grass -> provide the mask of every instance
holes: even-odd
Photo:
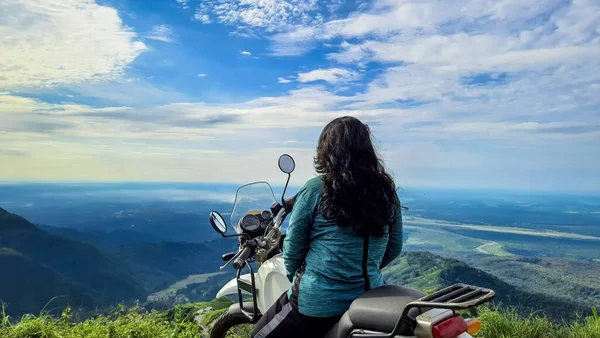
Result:
[[[194,319],[197,315],[201,314],[201,310],[210,307],[214,309],[203,316],[209,315],[211,312],[224,310],[228,309],[233,302],[232,300],[226,297],[222,297],[209,302],[205,302],[189,303],[176,306],[166,311],[168,319],[172,320],[176,318],[187,320]]]
[[[108,315],[91,318],[81,322],[72,322],[68,311],[63,312],[62,318],[54,318],[44,315],[39,316],[29,315],[23,316],[19,322],[13,324],[3,315],[0,325],[0,337],[7,338],[107,338],[146,338],[163,337],[196,338],[200,337],[200,331],[196,322],[187,318],[176,317],[169,319],[166,312],[146,311],[137,305],[126,310],[122,307],[118,310]]]
[[[397,284],[421,290],[438,289],[443,286],[439,284],[439,276],[441,271],[436,266],[428,269],[423,269],[423,271],[418,271],[414,269],[414,265],[410,263],[407,257],[401,257],[395,261],[392,265],[388,266],[384,272],[384,277],[388,284]]]
[[[490,242],[476,248],[476,251],[487,254],[501,257],[505,257],[514,256],[514,255],[504,250],[502,245],[498,243],[494,242]]]
[[[188,304],[176,307],[168,311],[147,311],[137,304],[129,309],[120,306],[112,313],[77,322],[72,321],[69,307],[65,310],[60,318],[43,315],[39,316],[29,315],[23,316],[20,321],[12,324],[0,307],[0,337],[5,338],[149,338],[201,338],[201,331],[194,319],[196,312],[210,305],[216,309],[204,315],[202,323],[205,328],[226,310],[231,301],[227,299],[220,299],[212,302]],[[571,323],[556,323],[536,314],[532,314],[528,317],[520,317],[516,311],[503,308],[489,308],[481,307],[479,317],[483,325],[482,330],[476,334],[474,338],[600,338],[600,317],[594,308],[594,316],[583,318]]]
[[[594,316],[578,320],[573,323],[564,323],[560,324],[554,323],[544,317],[533,314],[526,318],[520,317],[516,311],[496,308],[492,309],[483,308],[480,312],[479,318],[483,326],[482,330],[475,335],[476,338],[600,338],[600,318],[594,308]]]

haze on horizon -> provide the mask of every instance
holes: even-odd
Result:
[[[342,115],[355,115],[371,126],[385,160],[399,185],[444,188],[600,191],[600,2],[593,0],[501,0],[497,1],[369,0],[249,0],[242,4],[234,0],[123,0],[3,0],[0,11],[0,181],[133,181],[246,182],[255,180],[284,181],[275,164],[279,155],[287,152],[296,158],[297,170],[291,183],[299,185],[314,174],[311,160],[320,130],[329,120]]]

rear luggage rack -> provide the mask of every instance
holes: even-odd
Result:
[[[416,326],[416,320],[408,315],[411,309],[416,308],[422,309],[425,308],[431,309],[431,308],[455,310],[463,310],[475,307],[490,301],[495,297],[495,292],[490,289],[469,285],[459,283],[445,288],[425,296],[407,304],[393,330],[390,334],[362,334],[356,335],[356,337],[367,338],[391,338],[399,334],[411,336]]]
[[[442,289],[408,304],[403,313],[406,314],[410,308],[432,307],[445,309],[460,310],[466,309],[480,305],[493,299],[495,295],[494,291],[489,289],[463,284],[455,284],[455,285]]]

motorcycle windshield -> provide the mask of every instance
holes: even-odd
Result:
[[[241,234],[242,230],[239,224],[244,215],[251,210],[260,210],[258,211],[270,210],[271,205],[277,201],[270,185],[266,182],[256,182],[248,184],[242,186],[237,190],[234,204],[230,218],[230,223],[235,228],[236,233]]]

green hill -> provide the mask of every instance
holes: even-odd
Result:
[[[37,224],[36,225],[37,227],[46,232],[66,238],[90,244],[104,251],[113,251],[117,250],[121,247],[142,242],[158,242],[162,241],[159,237],[126,229],[109,231],[104,231],[96,229],[81,229],[67,228]]]
[[[125,265],[129,267],[149,291],[156,291],[165,288],[174,282],[185,278],[192,275],[217,271],[221,263],[219,255],[203,244],[180,242],[160,242],[158,243],[139,243],[121,247],[114,256],[120,258]]]
[[[2,269],[2,278],[0,278],[0,299],[8,305],[8,310],[15,315],[26,313],[39,313],[43,306],[54,297],[59,297],[47,307],[48,312],[57,307],[59,314],[72,296],[76,297],[76,304],[92,304],[92,299],[86,294],[84,289],[75,282],[59,274],[51,268],[44,266],[9,248],[0,248],[0,265]],[[14,279],[10,276],[20,276]],[[30,290],[23,293],[22,290]]]
[[[4,248],[0,253],[3,273],[0,283],[0,299],[6,302],[10,313],[37,312],[54,296],[64,296],[67,300],[75,295],[77,303],[88,306],[97,305],[101,306],[144,296],[144,290],[127,269],[117,262],[109,258],[93,246],[46,233],[21,217],[0,209],[0,248]],[[28,285],[36,285],[40,287],[32,287]]]
[[[586,261],[550,258],[514,257],[487,257],[472,260],[473,264],[479,268],[494,275],[526,292],[537,292],[552,296],[562,300],[577,303],[586,307],[597,306],[600,302],[600,263]]]
[[[13,214],[1,208],[0,209],[0,234],[12,232],[14,234],[32,232],[41,232],[37,227],[22,217]]]
[[[0,265],[2,269],[2,278],[0,278],[0,300],[6,303],[8,313],[15,316],[25,313],[38,313],[54,296],[62,296],[51,305],[59,308],[75,296],[74,305],[90,308],[104,307],[120,302],[137,299],[143,300],[152,292],[166,288],[177,281],[193,275],[217,271],[220,262],[220,253],[215,253],[212,248],[203,244],[179,242],[139,243],[122,246],[115,251],[104,252],[90,244],[45,232],[23,218],[0,208]]]
[[[426,252],[406,252],[383,271],[387,284],[405,285],[423,290],[432,290],[458,283],[464,283],[492,289],[496,292],[495,302],[514,307],[521,313],[525,315],[533,311],[541,311],[551,318],[555,319],[566,318],[572,318],[578,313],[590,314],[590,308],[568,300],[560,299],[539,293],[527,292],[513,286],[493,275],[454,259],[448,259]]]

